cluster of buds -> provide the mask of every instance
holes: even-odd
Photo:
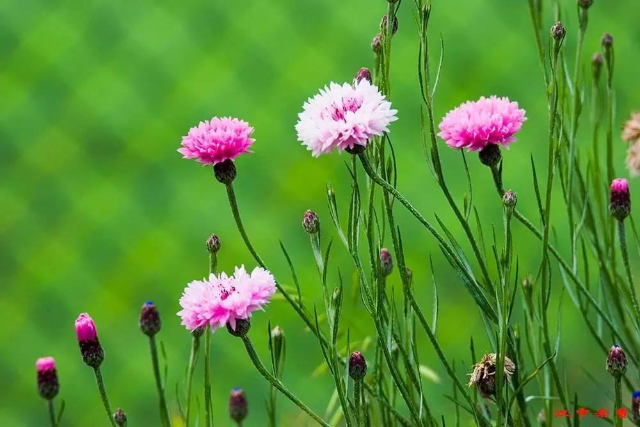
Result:
[[[96,326],[92,318],[86,313],[82,313],[77,319],[75,323],[75,329],[80,348],[81,355],[84,363],[97,370],[104,360],[104,351],[98,339]]]
[[[495,396],[496,392],[496,368],[497,360],[495,352],[484,355],[480,362],[474,365],[468,386],[476,386],[482,395],[482,396],[486,398]],[[505,356],[504,365],[504,378],[505,382],[510,379],[515,371],[516,367],[512,360]]]
[[[616,344],[610,350],[608,355],[606,364],[607,370],[612,376],[617,377],[621,377],[625,373],[627,369],[628,363],[625,352],[623,350],[620,346]]]
[[[50,357],[39,358],[36,362],[37,378],[38,389],[40,396],[47,400],[52,400],[59,393],[59,382],[55,365],[55,359]]]
[[[248,403],[246,395],[242,389],[238,388],[234,388],[230,393],[229,402],[229,414],[230,418],[240,425],[245,418],[247,417],[248,413]]]
[[[613,180],[611,184],[611,188],[609,209],[612,216],[622,222],[630,213],[631,205],[628,182],[625,178],[619,178]]]

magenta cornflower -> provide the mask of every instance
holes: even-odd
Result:
[[[55,361],[53,357],[45,357],[37,359],[36,364],[36,368],[38,372],[44,372],[49,371],[55,369]]]
[[[391,109],[391,104],[379,90],[366,79],[362,79],[351,84],[347,83],[340,85],[332,82],[304,104],[303,112],[299,114],[299,120],[296,126],[299,140],[311,151],[314,157],[330,152],[335,148],[339,151],[347,149],[352,149],[357,146],[366,147],[369,139],[387,132],[389,124],[397,119],[396,114],[398,110]]]
[[[181,310],[178,314],[182,319],[182,325],[192,331],[208,324],[212,330],[228,325],[235,331],[237,320],[250,318],[252,312],[260,309],[267,304],[276,290],[275,279],[268,271],[257,266],[249,275],[242,265],[236,268],[233,276],[227,276],[224,272],[217,276],[213,274],[201,281],[194,281],[188,284],[180,300]]]
[[[611,186],[611,191],[617,193],[628,193],[629,191],[629,187],[628,182],[626,179],[622,178],[617,178],[612,181]]]
[[[93,320],[87,312],[80,314],[75,323],[75,328],[78,340],[79,341],[91,341],[97,339],[97,332],[95,324]]]
[[[526,119],[524,109],[520,109],[517,102],[511,102],[507,97],[501,98],[492,96],[488,98],[482,97],[477,101],[464,103],[447,114],[439,125],[441,131],[437,134],[445,140],[448,145],[453,148],[466,148],[470,151],[477,151],[483,149],[489,144],[498,144],[506,146],[515,141],[514,135],[521,129],[523,123]]]
[[[247,122],[235,118],[227,117],[220,118],[215,117],[208,121],[199,122],[199,125],[190,129],[187,136],[183,137],[181,147],[178,151],[187,159],[193,159],[205,165],[214,165],[229,160],[233,160],[241,154],[250,152],[249,149],[255,140],[251,136],[254,130]]]
[[[38,390],[41,396],[46,399],[49,400],[53,399],[58,393],[59,389],[59,382],[56,370],[54,357],[49,357],[38,358],[36,362],[37,378]]]

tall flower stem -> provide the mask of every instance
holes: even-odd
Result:
[[[115,423],[112,417],[112,413],[104,384],[103,378],[99,367],[94,368],[94,372],[97,384],[101,398],[109,420],[110,424],[114,427],[116,427]]]
[[[191,397],[192,392],[193,378],[197,362],[200,345],[200,335],[192,335],[192,345],[189,359],[189,363],[187,371],[187,394],[186,411],[185,426],[189,427],[190,423]]]
[[[242,339],[248,354],[251,360],[258,371],[263,377],[284,395],[293,403],[305,412],[320,425],[326,427],[330,426],[301,401],[282,384],[281,381],[269,372],[261,361],[255,350],[249,337],[246,334]]]
[[[355,412],[358,426],[364,426],[364,417],[362,405],[362,379],[354,381],[354,400]]]
[[[618,416],[618,410],[624,406],[622,406],[621,387],[621,376],[617,374],[614,378],[615,400],[615,407],[614,405],[615,413],[613,418],[614,422],[614,427],[622,427],[623,425],[622,418]]]
[[[626,234],[624,222],[623,220],[618,220],[618,233],[619,241],[623,263],[625,268],[631,292],[635,317],[636,319],[636,324],[640,326],[640,309],[635,288],[632,272],[630,266],[627,246],[626,239]]]
[[[170,419],[165,396],[164,388],[160,372],[159,365],[157,346],[154,334],[149,337],[150,350],[152,359],[153,368],[156,384],[156,386],[159,398],[160,414],[162,425],[166,427],[170,427]]]
[[[57,427],[57,423],[54,406],[53,399],[48,399],[47,401],[48,411],[52,427]]]
[[[204,345],[205,345],[204,356],[204,385],[205,403],[206,427],[213,427],[212,402],[212,397],[210,379],[210,350],[211,332],[208,325],[204,331],[205,336]]]

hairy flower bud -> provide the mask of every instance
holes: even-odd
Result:
[[[511,190],[508,190],[503,196],[503,203],[505,207],[505,208],[513,210],[516,206],[517,202],[517,197],[516,193]]]
[[[381,248],[379,258],[380,260],[381,272],[383,276],[387,276],[391,274],[394,266],[392,257],[390,253],[387,248]]]
[[[221,183],[227,185],[232,183],[235,178],[237,173],[235,163],[231,160],[227,159],[222,162],[217,163],[213,166],[214,174],[217,180]]]
[[[372,78],[371,73],[369,69],[365,67],[362,67],[356,74],[354,78],[355,82],[358,83],[363,80],[367,80],[368,82],[372,82]]]
[[[606,364],[607,370],[612,376],[616,377],[620,377],[625,373],[627,369],[628,363],[625,352],[623,350],[620,346],[616,344],[610,350],[608,355]]]
[[[380,33],[373,38],[371,45],[371,47],[374,53],[379,54],[382,52],[382,37]]]
[[[501,153],[499,148],[497,144],[489,143],[483,148],[479,152],[479,156],[481,163],[487,166],[492,167],[497,166],[501,159]]]
[[[236,337],[244,337],[249,331],[251,326],[250,319],[234,319],[235,325],[232,325],[232,322],[227,323],[227,328],[230,334]]]
[[[380,25],[380,30],[384,32],[387,27],[388,23],[388,15],[384,15],[381,20]],[[392,34],[394,35],[397,33],[398,29],[398,20],[397,16],[394,16],[393,24],[391,30],[392,28]]]
[[[602,66],[604,62],[604,58],[600,52],[596,52],[593,56],[591,61],[592,65],[592,71],[593,81],[598,82],[600,78],[601,74]]]
[[[149,337],[153,336],[159,332],[161,328],[161,319],[158,311],[156,306],[150,301],[146,301],[142,307],[139,321],[139,325],[142,332]]]
[[[558,41],[558,42],[563,40],[566,34],[566,29],[563,24],[559,21],[558,20],[551,28],[551,29],[550,33],[554,40]]]
[[[631,203],[628,185],[628,181],[623,178],[617,178],[612,181],[611,185],[610,202],[609,209],[612,216],[621,222],[629,215],[631,207]]]
[[[127,416],[125,412],[120,408],[119,408],[114,412],[113,416],[113,419],[115,423],[118,427],[126,427],[127,423]]]
[[[308,234],[312,235],[318,233],[320,229],[320,222],[318,216],[315,212],[311,210],[307,210],[304,214],[302,224],[303,228]]]
[[[221,244],[219,237],[217,235],[213,234],[207,239],[206,243],[206,247],[209,253],[214,254],[218,252],[220,250]]]
[[[605,33],[602,38],[601,41],[602,46],[605,51],[609,49],[613,46],[613,40],[614,42],[612,35],[609,33]]]
[[[354,351],[349,358],[348,367],[349,376],[355,381],[361,380],[365,377],[367,370],[367,364],[365,359],[361,352],[357,351]]]
[[[51,357],[45,357],[37,360],[36,362],[38,391],[41,397],[48,400],[52,399],[59,393],[59,382],[55,365],[55,360]]]
[[[241,423],[248,415],[248,403],[246,395],[242,389],[238,388],[234,388],[230,393],[229,402],[229,417],[237,423]]]
[[[95,369],[96,369],[100,366],[104,359],[104,351],[98,339],[96,326],[92,318],[86,313],[81,313],[75,323],[75,328],[80,348],[82,358],[85,364]]]

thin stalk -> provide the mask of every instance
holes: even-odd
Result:
[[[639,306],[632,273],[630,266],[627,246],[626,239],[626,234],[624,222],[623,220],[618,220],[618,233],[619,241],[623,263],[625,268],[631,292],[633,303],[634,312],[636,320],[636,324],[640,326],[640,310]]]
[[[191,397],[192,393],[193,378],[197,362],[200,345],[200,335],[192,335],[192,343],[187,372],[187,392],[186,413],[185,426],[189,427],[190,423]]]
[[[157,347],[154,334],[149,339],[150,349],[154,374],[156,383],[156,386],[159,398],[160,416],[162,425],[166,427],[170,427],[170,419],[165,397],[165,394],[161,376],[159,366]]]
[[[99,367],[94,368],[94,372],[97,384],[102,401],[110,423],[114,427],[116,427],[115,422],[113,419],[112,413],[104,384],[103,378]]]
[[[269,372],[261,361],[255,350],[249,337],[246,334],[242,339],[248,354],[251,360],[258,371],[263,377],[284,395],[293,403],[305,412],[320,425],[325,427],[329,427],[329,424],[316,414],[284,386],[279,379],[278,379]]]
[[[210,351],[211,331],[207,325],[204,333],[205,335],[204,346],[205,344],[204,359],[204,385],[205,405],[206,427],[213,427],[212,404],[212,398],[210,378]]]
[[[622,417],[617,416],[618,410],[623,407],[622,403],[621,390],[621,376],[617,375],[614,378],[615,400],[615,407],[614,405],[615,412],[615,416],[613,417],[614,421],[614,427],[623,427]]]
[[[55,408],[53,403],[53,399],[48,399],[50,400],[47,400],[48,411],[52,427],[57,427],[57,422],[55,412]]]
[[[355,411],[357,423],[358,426],[364,426],[363,420],[362,395],[362,379],[354,381],[354,391]]]

